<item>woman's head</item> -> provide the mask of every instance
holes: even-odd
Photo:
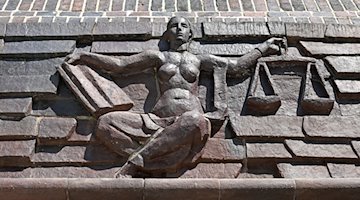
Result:
[[[175,16],[170,19],[167,25],[167,29],[165,33],[164,34],[164,39],[169,42],[177,42],[186,43],[190,41],[193,35],[190,22],[186,19],[187,18]]]

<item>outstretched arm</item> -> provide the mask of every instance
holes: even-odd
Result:
[[[224,58],[212,55],[199,55],[198,57],[201,62],[200,69],[213,72],[214,84],[214,104],[215,110],[214,112],[206,113],[206,116],[211,119],[224,119],[227,115],[226,77],[226,74],[239,75],[246,74],[249,69],[256,64],[257,61],[260,57],[278,53],[280,49],[279,45],[283,43],[283,40],[278,38],[271,38],[250,52],[236,60]]]
[[[141,53],[129,56],[125,56],[120,59],[109,56],[94,53],[84,52],[73,53],[66,58],[65,61],[70,64],[84,64],[97,69],[111,73],[125,73],[133,71],[141,71],[151,67],[156,67],[161,66],[164,62],[165,58],[161,52],[152,50],[148,50]]]
[[[226,73],[233,75],[240,75],[245,74],[249,71],[251,67],[255,65],[258,59],[262,57],[280,53],[280,47],[281,45],[285,45],[283,39],[279,38],[271,38],[261,44],[256,48],[238,59],[229,59],[228,62],[228,72]]]

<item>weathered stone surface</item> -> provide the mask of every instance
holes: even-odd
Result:
[[[268,27],[271,35],[278,36],[284,36],[286,33],[285,24],[281,22],[267,22]]]
[[[17,167],[21,166],[30,165],[30,158],[33,153],[35,149],[35,140],[18,140],[14,141],[0,141],[0,165],[3,166],[10,166]]]
[[[26,116],[30,113],[32,105],[32,98],[2,98],[4,99],[0,99],[0,115],[11,116],[17,116],[22,117]]]
[[[234,130],[237,136],[246,136],[251,137],[255,136],[272,137],[304,137],[302,130],[302,117],[278,116],[255,117],[249,116],[238,116],[234,118],[231,122]],[[273,125],[276,124],[276,126]]]
[[[119,167],[114,167],[110,168],[104,167],[83,167],[64,166],[60,167],[44,167],[26,168],[22,170],[18,170],[10,169],[6,168],[0,169],[0,177],[3,178],[113,178],[115,173],[119,170]]]
[[[56,94],[57,88],[59,81],[59,77],[56,73],[55,75],[47,75],[19,76],[0,76],[0,94],[9,93],[24,93],[28,94],[39,93],[47,93]]]
[[[78,119],[77,121],[76,130],[70,137],[67,142],[81,144],[91,143],[95,143],[100,142],[95,139],[94,130],[95,132],[95,127],[97,120],[95,119]]]
[[[266,23],[251,23],[247,22],[231,23],[214,22],[210,23],[203,23],[204,33],[205,36],[231,36],[235,37],[240,36],[249,36],[247,35],[256,36],[266,36],[270,34],[268,29],[266,25]]]
[[[311,54],[315,56],[326,55],[356,55],[360,54],[360,44],[358,43],[332,43],[316,42],[304,41],[300,41],[300,44]]]
[[[42,118],[39,124],[38,137],[39,144],[40,143],[46,143],[46,141],[51,140],[65,140],[71,136],[75,130],[76,126],[76,119],[72,118]]]
[[[2,55],[12,55],[16,54],[25,55],[36,55],[34,56],[41,54],[55,54],[60,55],[67,54],[71,52],[72,52],[75,47],[76,41],[74,40],[44,40],[40,41],[30,41],[10,42],[6,42],[4,43],[4,47],[0,53]]]
[[[242,178],[248,179],[252,179],[250,178],[257,179],[263,179],[274,178],[274,175],[273,174],[257,173],[251,173],[247,172],[245,173],[240,173],[238,177],[236,178],[240,179],[244,179]]]
[[[353,164],[344,164],[328,163],[327,166],[331,175],[332,178],[359,178],[360,176],[360,169]]]
[[[149,40],[145,41],[99,41],[93,42],[91,50],[91,52],[98,53],[112,53],[110,54],[119,53],[138,53],[143,51],[152,49],[153,50],[159,50],[158,44],[160,40]]]
[[[145,179],[145,185],[144,198],[148,200],[166,200],[171,199],[175,197],[178,199],[206,200],[215,200],[219,199],[219,184],[218,180],[214,179],[203,180],[201,179],[194,180],[190,179],[174,179],[170,181],[166,179]]]
[[[351,143],[353,147],[357,154],[358,155],[360,155],[360,141],[352,141]]]
[[[352,178],[354,179],[316,179],[318,180],[312,179],[299,179],[295,180],[296,186],[296,199],[299,200],[317,199],[318,200],[334,200],[345,199],[354,200],[358,199],[359,195],[360,195],[360,191],[359,187],[360,183],[359,179]]]
[[[63,58],[52,58],[50,59],[39,59],[41,60],[35,59],[4,59],[0,61],[0,75],[3,76],[13,76],[26,75],[30,76],[37,75],[52,75],[56,73],[56,67],[61,65],[62,61],[63,63]]]
[[[94,164],[98,163],[98,164],[121,163],[125,161],[114,153],[105,148],[103,145],[88,145],[86,146],[73,146],[57,147],[53,146],[47,147],[40,147],[38,151],[31,157],[31,161],[35,163],[51,165],[63,163],[67,163],[88,164],[92,163]]]
[[[52,37],[71,36],[75,36],[75,37],[87,35],[92,35],[92,30],[96,22],[83,21],[85,22],[75,21],[68,21],[70,22],[42,23],[11,23],[7,24],[6,29],[6,36],[9,37]]]
[[[308,23],[286,23],[285,26],[286,31],[286,35],[289,37],[293,37],[310,38],[324,38],[326,26],[324,24]]]
[[[252,82],[249,89],[247,100],[247,105],[248,113],[252,115],[263,116],[270,115],[274,115],[278,110],[281,105],[280,97],[279,97],[277,92],[274,87],[274,83],[267,65],[260,64],[255,67],[255,72],[253,73]]]
[[[306,134],[312,137],[329,137],[350,138],[359,138],[360,120],[358,117],[350,116],[345,117],[339,116],[304,116],[303,128]]]
[[[166,30],[167,28],[167,23],[163,23],[155,22],[153,23],[152,24],[152,36],[155,37],[161,37]]]
[[[103,77],[92,69],[86,66],[82,65],[75,65],[65,64],[58,68],[60,74],[68,86],[73,92],[83,105],[95,116],[99,116],[102,114],[112,111],[125,111],[131,109],[133,106],[133,102],[119,86],[112,81]]]
[[[256,44],[244,43],[204,43],[195,42],[195,41],[191,43],[190,47],[190,51],[196,54],[203,54],[224,55],[236,55],[238,56],[243,55],[248,52],[252,50],[259,45]]]
[[[294,165],[286,163],[281,163],[277,165],[280,173],[282,177],[287,178],[330,178],[330,175],[328,171],[326,166],[316,165]]]
[[[20,179],[4,178],[6,179],[1,179],[0,184],[1,189],[0,194],[3,199],[12,200],[36,200],[41,199],[45,200],[49,199],[58,200],[62,200],[67,199],[67,191],[68,181],[65,179]]]
[[[152,23],[152,36],[155,37],[161,37],[166,30],[167,28],[167,23],[163,23],[155,22],[156,23]],[[191,26],[193,35],[192,38],[196,39],[204,37],[202,35],[202,23],[192,23]]]
[[[6,28],[6,24],[4,23],[0,23],[0,37],[1,37],[5,36]]]
[[[283,143],[246,143],[246,146],[247,158],[289,158],[293,157],[291,155],[286,149]]]
[[[80,116],[88,116],[90,115],[88,111],[82,106],[78,100],[72,98],[70,99],[50,99],[34,98],[33,101],[33,108],[32,115],[39,116],[66,116],[64,117],[73,116],[71,117]]]
[[[129,22],[119,22],[99,23],[95,24],[93,31],[92,30],[93,35],[100,35],[98,36],[106,35],[110,35],[113,37],[124,35],[131,36],[131,37],[138,36],[148,36],[150,37],[152,33],[152,27],[151,23],[141,22],[137,22],[135,27],[133,22],[127,21]]]
[[[155,74],[152,70],[148,71],[131,75],[118,77],[114,77],[114,80],[130,98],[134,102],[134,106],[131,111],[139,113],[147,113],[152,111],[152,109],[156,103],[158,97],[157,84],[155,78]]]
[[[316,144],[306,143],[300,140],[285,140],[286,144],[297,157],[310,157],[331,158],[358,158],[352,149],[350,145],[344,144]]]
[[[341,99],[359,99],[360,97],[360,81],[356,80],[334,80],[335,84],[338,91],[337,97]]]
[[[302,78],[300,76],[292,75],[291,76],[282,74],[283,73],[282,71],[280,75],[272,75],[272,78],[274,85],[273,87],[276,88],[277,94],[279,98],[280,96],[281,105],[275,114],[279,115],[292,116],[297,116],[298,110],[298,100],[300,92]],[[280,68],[280,70],[283,69],[287,69],[285,68]]]
[[[35,117],[25,117],[19,121],[11,120],[0,120],[0,138],[9,139],[24,139],[33,138],[38,135],[36,128],[37,121]]]
[[[360,56],[328,56],[324,58],[328,63],[332,70],[333,74],[336,78],[359,78],[360,76],[360,70],[358,66],[360,65]]]
[[[326,28],[325,36],[327,37],[346,38],[359,38],[360,27],[355,25],[343,24],[328,24]]]
[[[246,179],[239,179],[233,180],[225,179],[220,181],[220,199],[228,200],[235,199],[251,200],[266,199],[291,200],[294,198],[295,187],[295,183],[291,180],[277,179],[279,180],[271,180],[267,179],[266,181],[262,180]]]
[[[85,200],[94,199],[106,199],[113,200],[118,199],[139,200],[143,200],[144,180],[142,179],[74,179],[69,181],[69,188],[68,195],[69,199]]]
[[[200,163],[193,169],[185,171],[179,178],[235,178],[239,175],[242,165],[241,163]]]
[[[345,116],[349,116],[360,115],[360,104],[356,104],[349,102],[350,103],[345,103],[339,104],[340,109],[341,113],[341,115]]]
[[[207,142],[204,148],[204,154],[202,155],[202,159],[206,160],[217,161],[223,161],[240,160],[246,157],[244,145],[240,140],[234,139],[226,139],[214,138],[210,138]]]

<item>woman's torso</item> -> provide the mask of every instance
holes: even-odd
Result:
[[[164,52],[165,62],[158,70],[157,75],[160,91],[160,97],[153,109],[153,113],[161,117],[180,116],[183,112],[198,110],[196,111],[203,112],[198,96],[198,85],[200,70],[200,60],[194,55],[186,51],[184,52]]]

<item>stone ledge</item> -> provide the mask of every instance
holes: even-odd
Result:
[[[71,39],[93,36],[97,39],[103,40],[104,37],[117,39],[122,38],[141,40],[152,38],[159,38],[166,29],[166,21],[160,22],[126,21],[106,21],[100,20],[91,22],[75,22],[71,21],[67,22],[62,21],[33,23],[0,23],[0,38],[11,38],[10,40],[18,41],[16,38],[56,38],[63,39],[64,37]],[[276,36],[283,36],[299,38],[332,38],[336,37],[340,38],[349,39],[360,38],[356,34],[360,29],[360,25],[336,24],[310,23],[280,22],[281,21],[258,22],[255,21],[223,22],[214,21],[210,22],[202,22],[192,23],[195,34],[194,38],[199,39],[206,37],[217,38],[234,38],[254,35],[263,37]]]
[[[295,199],[299,200],[312,199],[324,200],[347,199],[358,199],[360,192],[360,179],[350,179],[346,178],[340,179],[254,179],[184,179],[79,179],[59,179],[55,178],[49,179],[10,178],[0,179],[0,195],[5,199],[10,200],[55,199],[79,200],[84,199],[88,200],[97,199],[122,199],[125,195],[128,200],[143,200],[181,199],[196,200],[205,199],[228,200],[241,197],[246,200],[266,199],[291,200]]]

